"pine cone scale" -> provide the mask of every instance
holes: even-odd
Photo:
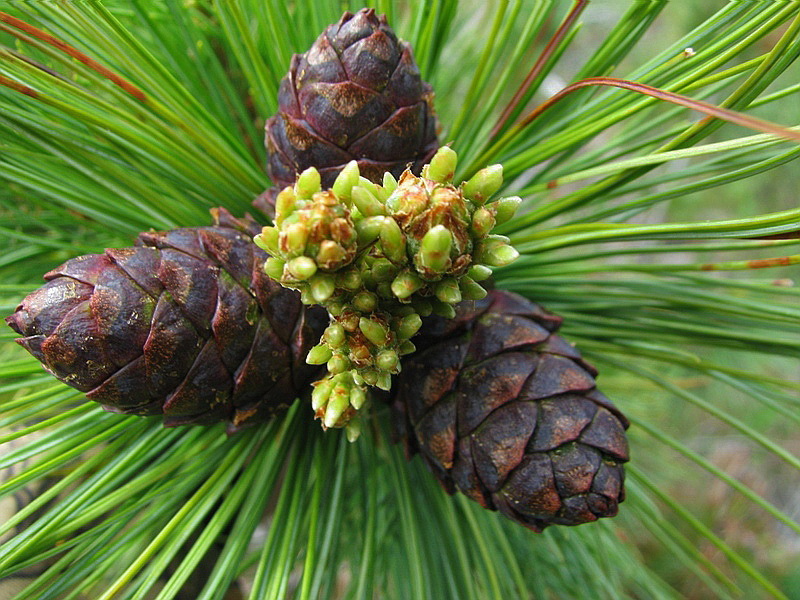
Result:
[[[450,391],[454,384],[462,366],[468,347],[466,337],[461,343],[454,341],[450,346],[451,351],[445,353],[434,350],[416,354],[415,359],[404,364],[403,371],[406,375],[398,380],[398,394],[407,399],[406,408],[411,423],[417,424],[429,408],[436,405],[444,395]]]
[[[438,402],[419,419],[413,426],[420,444],[429,460],[433,461],[441,469],[445,470],[452,467],[455,455],[457,408],[458,406],[455,395],[451,395]]]
[[[279,385],[289,373],[292,367],[292,359],[290,348],[280,340],[271,327],[267,319],[262,318],[257,325],[252,348],[235,374],[236,380],[236,406],[244,406],[256,400],[260,395],[267,394],[281,395],[282,391]]]
[[[111,362],[118,367],[122,367],[141,355],[141,349],[147,339],[147,327],[151,321],[156,304],[155,300],[147,294],[128,277],[110,276],[110,270],[106,270],[98,276],[89,304],[89,310],[96,322],[98,331],[103,332],[102,344],[107,355]]]
[[[164,293],[159,298],[154,314],[148,338],[143,347],[144,358],[150,393],[154,397],[165,395],[175,388],[190,368],[200,350],[201,340],[198,336],[198,332],[181,310],[177,306],[169,293]]]
[[[212,335],[220,352],[220,356],[223,363],[230,372],[235,372],[246,356],[252,344],[255,333],[247,319],[247,315],[253,314],[257,309],[255,298],[249,294],[225,271],[221,271],[218,280],[218,293],[217,306],[211,324]]]
[[[203,261],[187,253],[169,248],[161,249],[161,263],[157,274],[159,279],[163,284],[166,292],[170,294],[183,313],[199,331],[209,331],[216,307],[217,301],[217,280],[218,268],[207,261]]]
[[[129,247],[131,248],[107,249],[105,255],[116,264],[119,269],[129,277],[146,293],[152,298],[157,301],[163,291],[164,287],[157,275],[160,265],[160,254],[155,248],[147,247]],[[63,275],[71,276],[67,273],[59,273]]]
[[[270,168],[277,171],[272,175],[276,180],[279,176],[286,180],[292,180],[295,174],[293,169],[289,169],[279,175],[278,170],[295,160],[303,164],[313,164],[321,171],[326,168],[339,166],[353,160],[350,153],[327,140],[321,138],[311,125],[301,117],[290,115],[280,114],[276,118],[267,138],[267,147],[271,155],[270,160]]]
[[[528,437],[519,433],[533,431],[536,425],[537,413],[536,403],[531,402],[511,402],[493,411],[477,429],[471,439],[471,454],[476,457],[475,466],[476,472],[485,488],[490,492],[496,492],[507,478],[514,465],[519,463],[524,456],[528,441]]]
[[[425,103],[418,103],[413,105],[397,109],[377,128],[372,129],[359,138],[353,141],[347,149],[350,159],[357,159],[363,156],[370,156],[371,160],[377,162],[392,163],[407,157],[410,163],[417,162],[416,153],[424,144],[427,131],[425,119],[427,110]],[[432,147],[434,153],[437,147]]]
[[[148,392],[148,382],[146,361],[144,356],[139,356],[128,364],[119,369],[94,388],[86,393],[86,397],[103,404],[110,409],[120,412],[140,414],[151,414],[153,400]]]
[[[110,376],[117,368],[107,355],[104,347],[95,343],[102,335],[90,310],[90,302],[85,300],[70,310],[56,328],[54,332],[43,340],[41,346],[42,355],[49,357],[48,366],[56,376],[75,388],[85,392],[90,390]],[[87,360],[83,356],[87,351],[91,351],[91,358]]]
[[[538,358],[527,354],[510,352],[500,356],[495,356],[473,366],[462,369],[456,394],[459,400],[458,423],[458,436],[469,435],[497,408],[518,398],[525,383],[538,362]]]
[[[529,345],[538,344],[550,337],[550,332],[540,326],[530,322],[530,320],[516,315],[488,315],[480,319],[479,323],[472,333],[470,348],[466,358],[469,362],[476,360],[478,356],[492,356],[511,349]]]
[[[214,341],[210,338],[205,343],[188,371],[177,388],[167,398],[163,405],[163,415],[178,416],[187,416],[199,414],[198,407],[203,407],[205,412],[215,413],[224,405],[231,394],[233,383],[232,377],[220,359],[219,352]]]
[[[576,395],[564,395],[555,400],[545,400],[540,402],[541,419],[539,425],[531,438],[529,446],[532,451],[539,452],[553,450],[576,439],[594,418],[597,408],[592,402]]]
[[[623,431],[613,425],[620,419],[604,408],[600,407],[593,421],[581,432],[580,441],[584,444],[592,446],[616,459],[624,461],[629,460],[629,447]]]

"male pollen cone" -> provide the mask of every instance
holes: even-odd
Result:
[[[626,437],[627,420],[595,386],[595,369],[582,360],[577,350],[556,333],[562,321],[540,307],[512,293],[495,290],[482,300],[462,304],[455,319],[430,318],[414,341],[420,351],[404,360],[403,368],[397,379],[394,407],[398,429],[410,456],[418,452],[448,492],[458,490],[490,510],[495,510],[537,532],[550,524],[576,525],[615,515],[624,497],[624,464],[629,458]]]
[[[319,368],[305,364],[306,353],[317,342],[328,320],[324,310],[302,306],[298,294],[272,281],[261,269],[267,255],[252,243],[252,236],[261,229],[251,218],[236,219],[223,208],[213,209],[214,225],[140,234],[134,247],[107,250],[103,253],[73,258],[45,275],[46,284],[25,298],[6,322],[23,337],[17,340],[55,376],[112,411],[140,415],[162,414],[165,425],[228,423],[230,430],[268,419],[291,404],[319,375]]]
[[[322,178],[322,189],[331,187],[337,175],[349,161],[357,160],[361,175],[378,184],[386,171],[397,177],[409,166],[416,172],[430,159],[438,148],[436,119],[433,108],[433,90],[422,80],[409,43],[399,41],[383,15],[377,16],[373,9],[363,9],[355,14],[345,12],[338,23],[328,26],[305,54],[293,56],[289,72],[281,81],[278,99],[279,111],[266,122],[266,144],[269,154],[268,173],[275,186],[256,199],[254,206],[272,215],[275,194],[284,187],[294,184],[296,176],[310,166],[317,168]]]

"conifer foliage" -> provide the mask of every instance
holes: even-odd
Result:
[[[336,1],[219,0],[104,2],[11,2],[0,9],[0,309],[18,331],[0,332],[0,591],[19,600],[294,598],[788,598],[796,581],[798,524],[792,491],[798,488],[796,363],[800,352],[800,291],[790,285],[799,261],[795,196],[776,187],[795,176],[797,104],[800,8],[796,2],[722,2],[698,8],[664,0],[650,2],[378,0],[365,7]],[[308,167],[319,167],[320,192],[334,185],[339,170],[355,160],[369,194],[403,177],[419,178],[441,144],[459,156],[448,182],[466,198],[503,177],[470,225],[517,249],[519,258],[493,270],[494,291],[466,306],[448,301],[479,294],[480,276],[420,299],[455,315],[423,317],[412,354],[382,357],[397,396],[363,411],[358,442],[314,422],[314,398],[301,398],[325,370],[303,362],[330,323],[252,265],[268,257],[247,239],[278,223],[253,212],[252,202],[262,209]],[[417,265],[434,275],[469,252],[434,226]],[[153,350],[167,332],[188,351],[159,380]],[[111,412],[85,398],[103,379],[117,383]],[[301,399],[285,409],[283,393],[254,397],[245,383],[264,383]],[[21,336],[52,372],[86,391],[66,387],[14,340]],[[361,194],[347,211],[374,210],[372,197]],[[247,354],[278,349],[251,371]],[[385,276],[388,256],[362,261]],[[333,266],[339,250],[328,244],[322,261]],[[168,423],[220,421],[216,424],[163,428]],[[387,162],[389,148],[401,148],[400,164]],[[291,339],[306,324],[315,336]],[[170,393],[193,401],[173,407]],[[352,90],[354,112],[342,111]]]

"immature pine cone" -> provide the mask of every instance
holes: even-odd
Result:
[[[279,91],[279,112],[266,122],[266,145],[269,153],[268,172],[276,187],[257,200],[255,206],[270,213],[276,191],[294,183],[296,176],[311,165],[321,173],[323,189],[332,186],[335,177],[348,162],[356,159],[362,176],[377,183],[387,170],[397,177],[410,165],[416,173],[438,148],[436,134],[437,122],[433,109],[433,93],[430,86],[422,81],[409,44],[398,40],[383,15],[378,17],[373,9],[362,9],[356,15],[346,11],[339,22],[326,28],[307,52],[293,57],[289,73],[282,80]]]
[[[492,509],[537,532],[551,524],[575,525],[614,515],[624,497],[622,463],[628,461],[627,420],[594,385],[595,369],[583,361],[576,349],[555,333],[562,321],[519,296],[504,291],[492,291],[484,300],[462,304],[455,320],[430,318],[414,341],[421,351],[405,359],[396,384],[395,409],[400,431],[410,455],[418,451],[449,494],[457,489],[486,508]]]
[[[213,210],[215,225],[139,234],[135,247],[108,249],[104,253],[73,258],[44,276],[48,283],[24,299],[6,322],[24,338],[16,340],[60,380],[81,391],[111,411],[143,415],[163,414],[165,425],[227,423],[231,429],[268,419],[294,401],[319,375],[319,368],[305,364],[306,353],[318,340],[328,320],[324,309],[303,307],[297,293],[280,286],[263,273],[262,266],[267,256],[250,241],[261,228],[250,219],[237,219],[221,208]]]

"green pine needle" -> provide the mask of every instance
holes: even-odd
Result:
[[[792,597],[799,523],[790,497],[800,481],[796,440],[800,417],[800,291],[790,285],[800,262],[796,174],[786,165],[800,154],[797,144],[698,117],[686,109],[624,90],[597,87],[573,92],[530,123],[520,121],[558,89],[583,78],[613,75],[796,127],[800,44],[799,3],[725,3],[714,11],[662,0],[632,3],[623,13],[615,2],[509,0],[501,2],[373,0],[367,3],[386,15],[400,37],[412,43],[423,77],[435,87],[442,142],[450,142],[460,157],[458,180],[495,161],[504,163],[505,192],[524,198],[518,216],[502,226],[523,255],[496,275],[496,286],[523,294],[565,318],[563,331],[602,372],[598,384],[632,420],[628,496],[616,519],[571,529],[554,527],[537,536],[462,497],[447,497],[418,458],[408,462],[392,440],[390,410],[375,405],[355,446],[337,432],[320,433],[304,403],[264,426],[228,437],[220,426],[164,429],[158,419],[109,414],[43,372],[38,362],[13,343],[13,332],[0,330],[0,502],[26,492],[36,496],[0,526],[0,579],[37,568],[17,598],[222,598],[243,580],[254,598],[569,598]],[[325,26],[362,5],[331,0],[286,3],[276,0],[109,1],[7,3],[0,27],[0,305],[4,316],[41,283],[41,275],[73,256],[129,245],[139,231],[208,224],[208,208],[222,205],[240,216],[270,183],[264,171],[263,121],[276,110],[279,84],[293,53],[305,51]],[[14,26],[16,18],[54,36],[74,50]]]

